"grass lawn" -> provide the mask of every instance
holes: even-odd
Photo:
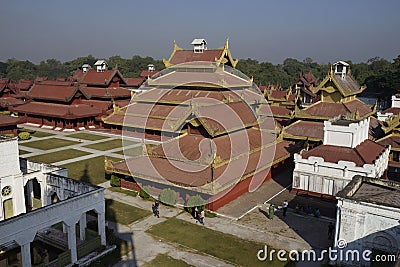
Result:
[[[135,221],[139,220],[148,216],[152,214],[152,212],[147,210],[145,210],[132,206],[128,205],[124,203],[109,199],[106,199],[106,219],[126,225],[130,224]]]
[[[137,197],[138,193],[139,192],[129,190],[123,189],[119,187],[111,187],[107,189],[114,192],[122,193],[129,196],[136,197]]]
[[[182,260],[175,259],[165,254],[158,254],[153,260],[147,263],[142,265],[144,267],[158,266],[169,267],[189,267],[194,265],[189,265],[189,264]]]
[[[50,136],[54,135],[55,134],[40,131],[36,131],[33,133],[31,133],[31,137],[32,136],[39,138]]]
[[[21,146],[25,146],[38,149],[47,150],[48,150],[61,147],[68,146],[76,144],[79,144],[79,142],[70,141],[57,138],[50,138],[50,139],[27,142],[20,144]]]
[[[199,251],[229,262],[235,265],[246,266],[287,266],[288,262],[281,262],[276,259],[272,261],[266,261],[262,262],[258,260],[257,253],[259,250],[264,248],[264,244],[252,241],[243,240],[235,236],[212,230],[205,227],[181,220],[175,218],[171,218],[150,228],[147,232],[154,236],[195,249]]]
[[[120,147],[122,147],[122,140],[120,139],[113,139],[115,140],[111,140],[94,144],[83,146],[85,147],[98,150],[104,151]],[[124,141],[124,144],[128,145],[135,144],[135,142],[131,141]]]
[[[142,146],[138,146],[138,147],[131,148],[124,150],[119,151],[117,152],[113,152],[115,153],[128,156],[128,157],[132,157],[141,155],[143,153],[143,149]]]
[[[93,134],[86,133],[80,132],[82,133],[75,133],[67,136],[69,137],[79,139],[81,139],[93,141],[101,140],[107,138],[106,136],[102,136]]]
[[[19,151],[19,155],[21,155],[26,154],[31,152],[24,150],[20,149]]]
[[[58,151],[51,153],[45,154],[29,157],[28,159],[33,161],[47,163],[52,163],[65,160],[74,158],[87,155],[90,154],[90,153],[74,149],[67,149],[65,150]]]
[[[85,182],[88,182],[94,184],[98,184],[108,181],[105,179],[104,162],[104,156],[96,157],[80,161],[67,164],[60,166],[63,167],[68,168],[68,173],[71,178]],[[109,157],[108,158],[115,161],[120,161],[120,159]]]

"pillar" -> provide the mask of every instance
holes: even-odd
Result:
[[[80,228],[80,240],[85,240],[85,232],[87,224],[87,222],[86,213],[83,213],[80,218],[79,224]]]
[[[30,242],[28,242],[26,243],[21,245],[21,249],[22,263],[22,267],[31,267],[31,259],[30,246]]]
[[[105,224],[105,212],[102,212],[98,213],[98,233],[101,237],[101,244],[105,246],[106,245],[106,241]]]
[[[76,238],[76,234],[75,223],[74,223],[70,225],[67,225],[68,241],[68,248],[70,249],[71,253],[71,262],[74,263],[77,261],[77,257]]]

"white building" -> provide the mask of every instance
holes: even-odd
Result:
[[[377,112],[377,116],[378,120],[383,121],[385,121],[393,117],[398,115],[400,112],[400,96],[398,95],[393,95],[391,98],[392,102],[391,107],[381,112]]]
[[[388,165],[390,146],[387,148],[368,139],[369,122],[369,118],[359,121],[350,120],[343,118],[336,118],[333,120],[324,122],[324,140],[323,144],[303,153],[294,155],[295,168],[293,175],[293,182],[292,187],[294,192],[332,198],[334,196],[348,184],[355,175],[361,175],[373,178],[380,178],[384,173]]]
[[[104,60],[100,60],[96,61],[94,65],[97,71],[97,72],[101,72],[107,70],[108,68],[107,62]]]
[[[15,253],[9,252],[20,246],[20,265],[27,266],[34,265],[31,261],[31,242],[38,240],[43,241],[43,230],[48,234],[57,230],[49,227],[62,223],[64,231],[67,235],[67,258],[66,262],[75,263],[78,258],[76,232],[76,226],[79,222],[79,236],[81,245],[86,238],[86,230],[87,212],[92,211],[97,215],[99,241],[102,245],[106,245],[104,188],[74,180],[67,177],[67,169],[40,163],[33,162],[23,159],[19,159],[18,144],[18,139],[0,136],[0,216],[0,266],[11,266],[11,260],[15,260]]]
[[[335,236],[335,248],[340,249],[346,244],[342,255],[349,255],[351,250],[359,251],[359,260],[353,257],[349,257],[339,260],[339,264],[358,266],[369,266],[372,260],[379,260],[374,256],[377,254],[386,254],[385,258],[387,262],[382,262],[380,266],[399,266],[394,263],[397,259],[397,264],[400,264],[400,225],[400,183],[392,181],[356,176],[345,188],[336,195],[338,201],[337,208],[337,220]],[[367,256],[365,260],[361,253],[367,250],[372,251],[373,255]],[[371,259],[370,263],[367,259]]]

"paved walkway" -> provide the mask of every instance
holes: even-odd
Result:
[[[265,217],[266,205],[260,207],[260,210],[254,210],[238,221],[217,216],[214,218],[207,217],[204,226],[213,230],[234,235],[243,239],[260,242],[278,249],[292,250],[301,250],[313,248],[320,249],[328,247],[331,242],[326,235],[328,227],[329,219],[321,218],[315,218],[311,216],[305,216],[293,213],[290,210],[286,218],[282,218],[279,210],[276,214],[275,218],[271,220]],[[228,266],[226,263],[210,255],[200,254],[177,245],[168,243],[155,239],[144,232],[154,225],[173,217],[190,222],[194,224],[197,222],[189,215],[179,209],[164,206],[160,206],[160,212],[161,218],[150,216],[141,221],[135,222],[128,226],[118,225],[111,222],[109,223],[118,234],[118,236],[132,244],[133,250],[118,266],[137,266],[135,265],[129,265],[135,262],[139,266],[144,263],[152,260],[160,253],[166,253],[172,257],[183,260],[192,265],[197,266]],[[141,198],[129,196],[121,193],[105,190],[105,197],[144,209],[151,210],[151,202],[142,200]]]
[[[267,219],[266,212],[269,204],[280,205],[285,198],[290,202],[289,207],[293,207],[294,203],[299,201],[299,197],[289,193],[291,178],[291,170],[287,170],[262,185],[254,193],[247,193],[218,210],[221,215],[215,218],[206,218],[205,227],[225,233],[232,234],[244,239],[260,242],[279,249],[289,250],[293,249],[300,250],[312,248],[321,249],[330,245],[331,241],[326,238],[328,224],[330,220],[325,218],[316,218],[312,216],[293,213],[291,209],[284,219],[279,209],[273,220]],[[209,255],[187,248],[155,239],[144,231],[152,226],[175,216],[179,219],[195,223],[191,216],[186,213],[180,213],[181,209],[161,206],[160,211],[161,219],[150,216],[129,225],[124,225],[108,222],[109,227],[113,228],[119,237],[127,241],[133,250],[116,266],[139,266],[154,259],[159,253],[166,253],[171,257],[182,260],[194,266],[230,266],[226,262]],[[82,147],[87,145],[121,138],[120,136],[95,131],[91,133],[98,135],[103,135],[107,138],[96,141],[85,140],[68,137],[72,133],[56,132],[51,130],[32,128],[40,131],[52,133],[57,135],[47,137],[37,138],[33,137],[30,141],[35,140],[44,140],[56,137],[79,142],[79,144],[48,150],[43,150],[26,147],[20,142],[21,148],[32,153],[23,155],[28,157],[35,155],[46,154],[68,148],[72,148],[91,153],[87,155],[54,163],[56,166],[79,161],[85,159],[104,155],[123,158],[123,155],[114,153],[123,149],[117,148],[106,151],[100,151]],[[105,190],[105,197],[147,210],[151,210],[151,202],[116,192]],[[327,203],[326,208],[326,215],[332,208],[332,203]],[[99,185],[106,188],[110,186],[108,181]],[[315,200],[308,200],[314,205],[321,205]],[[133,144],[129,148],[139,145]]]

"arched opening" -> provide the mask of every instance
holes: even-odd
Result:
[[[3,209],[4,219],[6,219],[10,218],[14,216],[13,203],[12,199],[8,199],[3,201]]]
[[[41,188],[40,184],[36,178],[33,179],[28,181],[24,187],[25,204],[26,210],[27,212],[42,207],[41,192]]]

